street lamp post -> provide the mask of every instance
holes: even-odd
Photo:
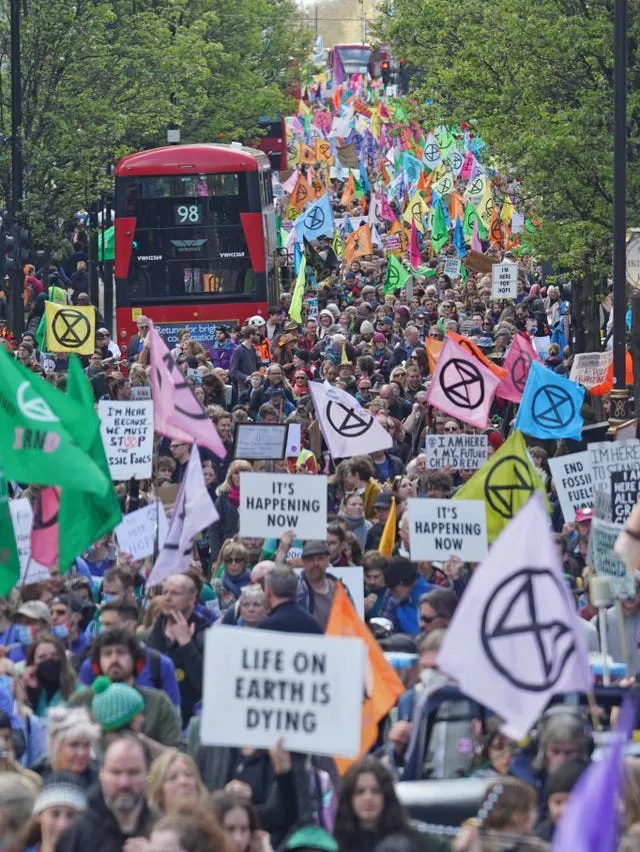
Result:
[[[615,0],[614,45],[614,153],[613,176],[613,361],[614,387],[611,394],[611,406],[610,425],[614,426],[629,419],[629,402],[626,384],[626,178],[627,126],[626,117],[627,93],[627,0]]]
[[[22,94],[20,48],[20,0],[10,0],[11,58],[10,70],[11,88],[11,187],[9,210],[9,222],[12,227],[16,226],[22,199],[23,166],[22,161]],[[10,271],[9,317],[13,334],[19,339],[24,331],[23,278],[22,270],[18,268]]]

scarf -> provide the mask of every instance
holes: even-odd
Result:
[[[226,568],[225,567],[222,578],[222,581],[224,588],[232,593],[237,600],[240,596],[241,590],[250,583],[250,572],[245,570],[242,574],[234,578],[230,576]]]
[[[240,497],[239,489],[234,486],[231,486],[228,492],[228,496],[230,501],[236,508],[239,507]]]
[[[364,524],[365,520],[364,514],[361,518],[356,519],[349,517],[340,511],[339,516],[340,521],[344,523],[348,530],[352,531],[360,527]]]

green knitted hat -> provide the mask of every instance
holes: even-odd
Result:
[[[93,716],[105,732],[117,730],[126,726],[137,715],[144,712],[144,699],[140,692],[128,685],[121,683],[112,683],[107,676],[98,676],[91,687],[94,693],[91,707]]]

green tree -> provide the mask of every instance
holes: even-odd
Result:
[[[103,190],[112,189],[111,167],[127,152],[165,143],[167,126],[181,127],[183,141],[228,141],[245,138],[263,114],[279,114],[292,105],[286,89],[306,51],[310,40],[299,25],[294,0],[96,0],[30,0],[22,23],[23,143],[25,170],[23,213],[39,240],[51,243],[63,220],[80,207],[87,207]],[[6,18],[0,24],[0,133],[10,138],[9,32]],[[0,191],[6,202],[10,185],[10,148],[6,143],[0,147]]]
[[[390,0],[384,7],[379,29],[398,55],[404,55],[413,74],[412,116],[428,121],[470,121],[477,127],[500,168],[517,179],[525,205],[539,214],[542,224],[529,239],[538,257],[553,259],[558,266],[585,282],[586,305],[592,321],[596,305],[589,283],[610,275],[612,230],[613,104],[613,0],[588,3],[583,0],[542,0],[534,5],[524,0],[487,0],[480,4],[467,0]],[[630,226],[640,222],[639,125],[640,119],[639,0],[629,0],[629,160],[627,206]]]

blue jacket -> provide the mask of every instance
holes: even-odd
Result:
[[[427,582],[423,577],[419,576],[411,591],[409,597],[399,602],[389,589],[383,603],[382,617],[390,619],[394,626],[394,632],[416,636],[419,632],[419,623],[418,606],[420,597],[424,594],[437,587]]]

